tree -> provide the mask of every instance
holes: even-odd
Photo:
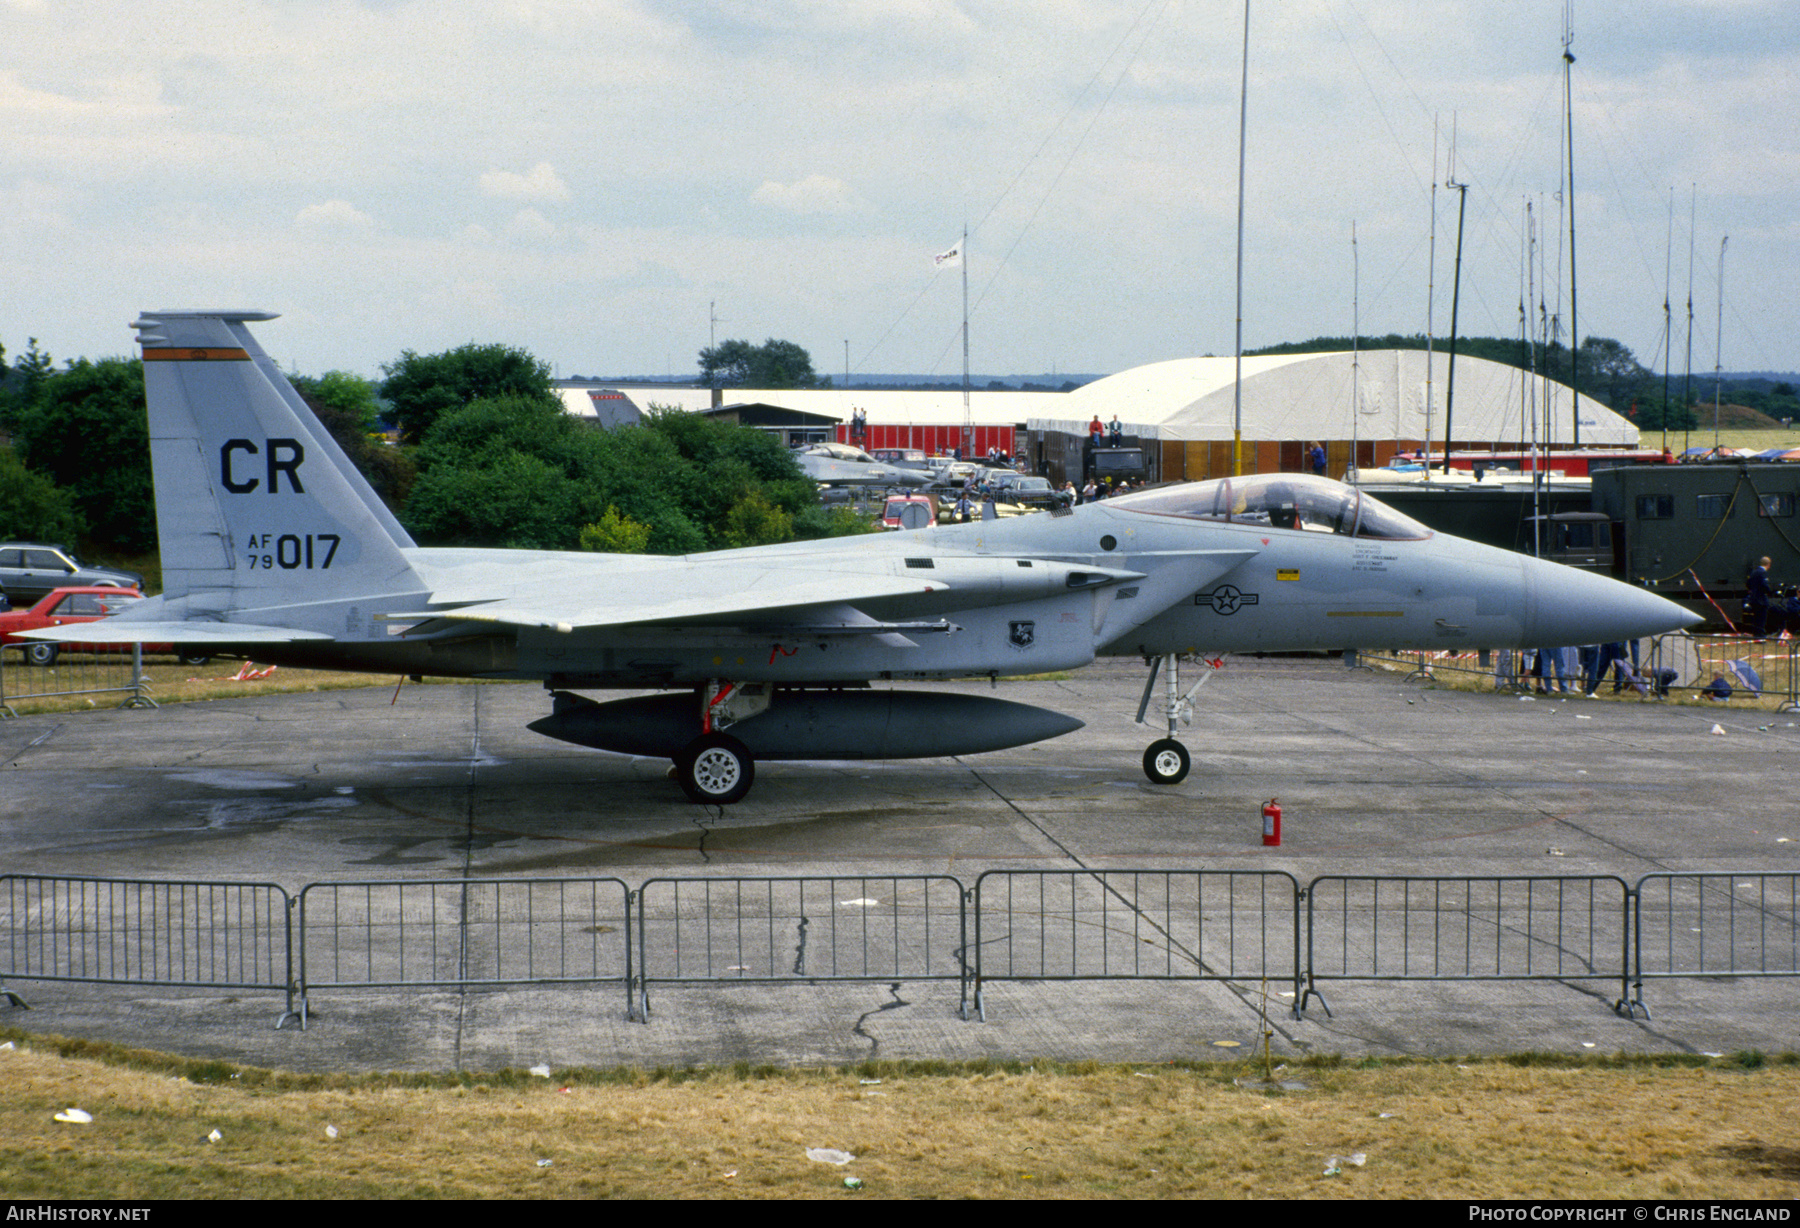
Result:
[[[471,343],[440,354],[420,355],[408,349],[394,363],[384,366],[383,396],[390,402],[389,416],[398,425],[403,443],[418,443],[443,413],[483,398],[518,397],[559,405],[551,386],[551,367],[526,351],[497,344],[479,345]]]
[[[804,348],[792,342],[770,338],[762,346],[754,346],[743,340],[729,340],[701,350],[699,354],[700,376],[703,381],[724,386],[775,389],[829,387],[830,380],[823,380],[814,372],[810,355]]]
[[[408,452],[371,439],[371,433],[378,428],[379,407],[372,382],[351,373],[331,370],[321,377],[290,376],[291,383],[340,447],[391,510],[403,507],[416,478],[416,463]]]
[[[1622,411],[1647,390],[1652,380],[1651,373],[1640,365],[1630,349],[1616,340],[1590,336],[1581,345],[1578,356],[1581,392],[1598,400],[1617,411]]]
[[[416,451],[422,472],[402,519],[421,542],[446,545],[516,546],[673,554],[778,541],[839,535],[859,529],[862,522],[823,514],[815,485],[806,480],[789,453],[768,433],[653,407],[641,425],[604,432],[529,397],[478,400],[440,415]]]
[[[63,371],[39,376],[28,400],[11,414],[15,445],[27,466],[71,493],[93,543],[104,549],[138,554],[155,546],[156,532],[142,363],[137,359],[112,358],[94,362],[73,359]]]
[[[600,520],[582,527],[579,540],[581,550],[611,553],[643,553],[647,551],[651,534],[651,527],[620,515],[615,507],[609,506]]]
[[[1581,394],[1596,399],[1617,412],[1626,413],[1635,398],[1641,398],[1652,374],[1640,365],[1630,349],[1616,340],[1590,336],[1581,346],[1578,355]],[[1517,338],[1458,337],[1457,355],[1484,359],[1524,369],[1535,363],[1538,371],[1564,384],[1570,383],[1570,363],[1568,347],[1556,342],[1537,347],[1534,359],[1530,350]],[[1424,334],[1326,337],[1246,351],[1246,355],[1271,355],[1381,349],[1427,349],[1428,345],[1441,354],[1448,352],[1447,338],[1428,339]]]
[[[74,543],[80,537],[80,519],[70,493],[57,487],[50,479],[29,470],[11,449],[0,447],[0,539],[66,543]]]

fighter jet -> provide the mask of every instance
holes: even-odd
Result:
[[[927,486],[941,482],[944,475],[942,471],[882,463],[861,449],[847,444],[825,442],[809,446],[795,453],[795,459],[809,478],[823,485],[840,486],[910,487]]]
[[[320,425],[246,327],[274,316],[250,311],[155,311],[135,321],[143,349],[165,592],[101,623],[38,633],[58,641],[169,642],[281,664],[401,674],[540,680],[552,694],[551,711],[530,728],[579,745],[672,760],[682,790],[699,803],[733,804],[750,790],[757,761],[950,756],[1027,744],[1081,727],[1066,715],[1009,701],[891,685],[1073,669],[1106,655],[1140,657],[1152,665],[1138,717],[1149,707],[1160,670],[1168,735],[1147,747],[1142,765],[1151,781],[1172,785],[1188,774],[1190,755],[1177,739],[1180,660],[1197,654],[1298,649],[1557,646],[1622,640],[1688,626],[1698,620],[1675,604],[1604,577],[1435,533],[1353,488],[1310,475],[1266,474],[1165,486],[1072,509],[896,534],[786,544],[677,557],[416,546]],[[577,691],[657,691],[600,704]]]

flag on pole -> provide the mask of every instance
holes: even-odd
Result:
[[[962,245],[960,241],[948,250],[934,257],[934,264],[941,268],[951,268],[960,267],[962,260]]]

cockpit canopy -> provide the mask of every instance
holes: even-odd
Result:
[[[1371,539],[1424,539],[1433,535],[1430,529],[1352,487],[1320,477],[1293,473],[1267,473],[1209,480],[1129,494],[1108,501],[1107,506],[1130,511],[1280,529],[1321,532]]]
[[[802,451],[806,454],[826,457],[842,461],[871,464],[875,463],[875,458],[865,451],[855,446],[829,441],[822,441],[805,447]]]

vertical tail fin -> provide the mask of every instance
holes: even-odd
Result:
[[[402,553],[411,540],[250,334],[245,323],[275,318],[269,313],[245,311],[147,311],[135,323],[143,353],[165,596],[192,617],[235,615],[293,607],[279,622],[342,633],[342,603],[422,593],[425,589]]]

